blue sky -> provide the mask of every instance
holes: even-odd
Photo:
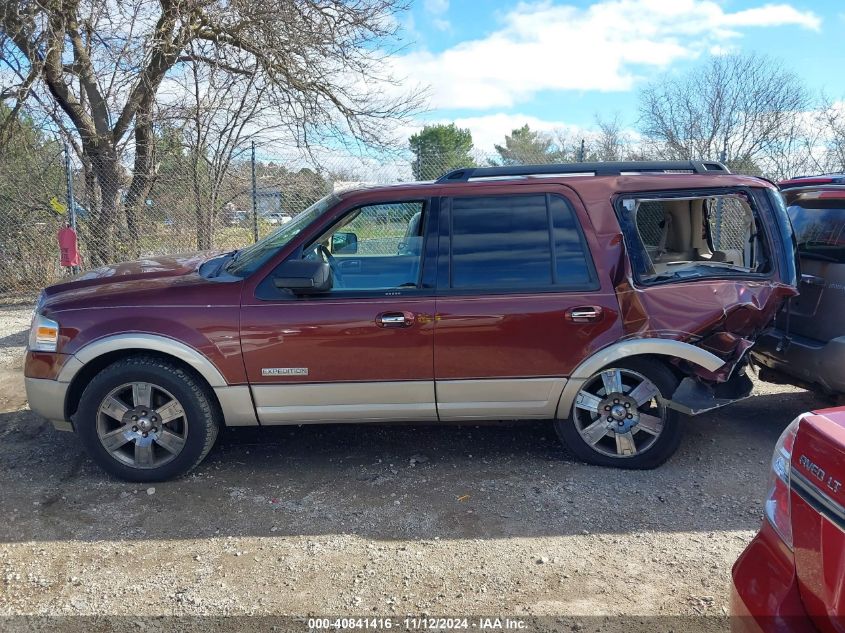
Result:
[[[429,111],[421,120],[438,121],[454,120],[472,130],[477,146],[485,150],[524,121],[545,130],[588,128],[594,124],[596,113],[608,119],[618,114],[625,125],[634,129],[637,117],[637,92],[641,86],[666,74],[683,73],[712,54],[753,51],[775,57],[801,76],[812,93],[822,92],[835,99],[845,99],[845,73],[841,72],[845,58],[845,4],[840,1],[692,0],[549,0],[512,2],[483,0],[417,0],[403,21],[408,45],[396,62],[396,72],[410,82],[430,86]]]

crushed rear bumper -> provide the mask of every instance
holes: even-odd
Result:
[[[752,394],[753,384],[742,366],[741,371],[736,371],[725,383],[709,384],[692,377],[687,377],[683,379],[667,403],[668,407],[679,411],[687,415],[693,416],[725,406],[746,398]]]

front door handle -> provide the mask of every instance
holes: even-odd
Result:
[[[603,308],[600,306],[581,306],[568,309],[565,313],[565,318],[571,322],[580,323],[592,323],[600,321],[603,315]]]
[[[394,328],[409,327],[415,322],[415,314],[410,312],[405,311],[403,312],[386,312],[379,314],[376,318],[376,324],[382,327]]]

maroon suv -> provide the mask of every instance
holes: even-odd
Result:
[[[593,464],[648,469],[663,463],[678,446],[682,425],[679,414],[696,414],[749,395],[752,386],[745,372],[747,349],[796,287],[791,227],[777,189],[764,180],[733,175],[717,162],[641,162],[456,169],[434,182],[361,189],[327,196],[256,244],[231,253],[152,258],[97,269],[45,290],[38,300],[26,360],[26,386],[31,408],[61,428],[75,430],[94,460],[113,475],[136,481],[164,480],[194,468],[210,450],[221,425],[240,426],[393,421],[437,422],[548,419],[574,455]]]

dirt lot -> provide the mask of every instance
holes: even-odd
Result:
[[[73,434],[58,433],[27,410],[20,370],[29,307],[0,308],[0,530],[0,615],[127,615],[137,630],[144,630],[143,616],[320,615],[549,615],[566,630],[614,628],[619,616],[709,616],[706,628],[726,628],[730,566],[759,526],[771,451],[780,431],[799,412],[822,404],[803,391],[759,383],[756,396],[719,413],[691,420],[680,452],[663,468],[648,472],[626,472],[580,465],[564,452],[547,424],[450,427],[374,426],[295,427],[225,432],[205,463],[189,477],[150,488],[111,480],[89,462]],[[600,616],[571,626],[564,616]]]

